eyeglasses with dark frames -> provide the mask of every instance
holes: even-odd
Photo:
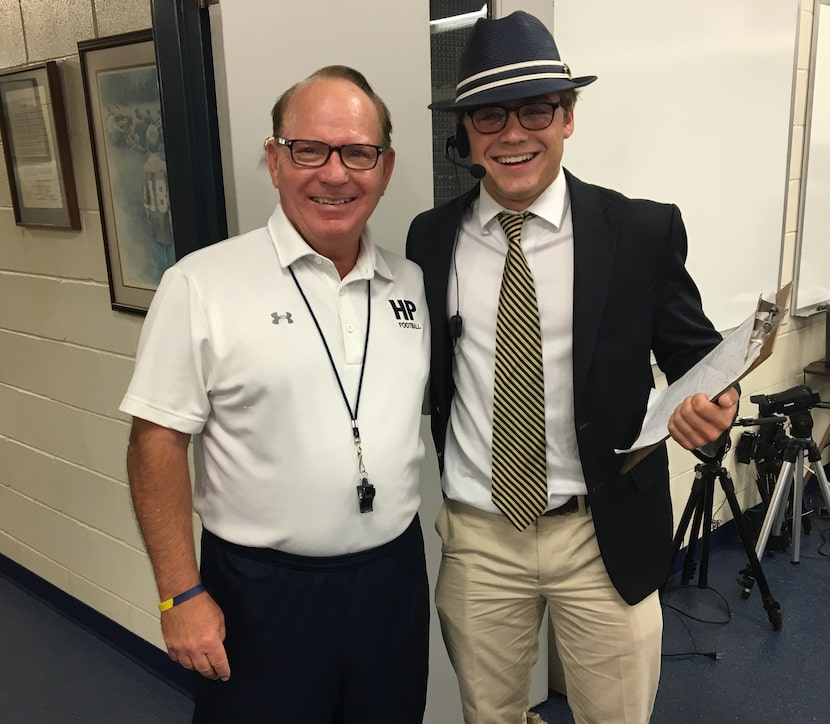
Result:
[[[543,130],[551,125],[556,111],[562,104],[551,102],[531,102],[512,108],[501,106],[490,106],[477,108],[467,112],[476,131],[483,134],[491,134],[499,132],[505,128],[510,113],[515,113],[521,126],[527,130]]]
[[[376,167],[380,155],[387,147],[367,144],[346,144],[338,146],[333,146],[319,140],[296,139],[288,140],[281,137],[274,137],[276,143],[288,148],[293,162],[300,166],[313,168],[325,166],[333,152],[337,152],[344,166],[353,170],[370,170]]]

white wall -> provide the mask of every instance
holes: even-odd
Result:
[[[48,59],[58,59],[68,108],[74,171],[79,192],[83,227],[79,233],[37,230],[15,227],[6,173],[0,170],[0,552],[151,642],[160,645],[154,583],[131,515],[123,461],[129,423],[116,410],[130,375],[141,319],[110,310],[102,236],[75,41],[150,26],[149,4],[143,0],[63,0],[0,0],[0,70]],[[385,67],[373,74],[371,58],[354,57],[392,107],[399,160],[392,186],[378,213],[379,229],[390,229],[384,243],[399,249],[411,214],[430,205],[428,110],[428,56],[413,47],[428,16],[427,2],[395,4],[394,25],[382,12],[388,5],[376,0],[359,3],[362,18],[379,17],[379,45],[372,46]],[[753,414],[748,396],[757,392],[775,392],[801,382],[802,367],[824,355],[823,318],[785,320],[774,355],[744,382],[743,413]],[[270,185],[256,154],[268,130],[268,111],[283,83],[273,73],[279,70],[288,83],[305,73],[301,56],[280,60],[272,22],[268,42],[247,52],[262,53],[261,70],[242,85],[263,92],[260,111],[252,115],[251,156],[233,172],[269,194]],[[801,15],[795,114],[782,267],[784,282],[792,280],[804,128],[812,3],[806,0]],[[695,458],[671,447],[672,488],[678,512],[686,502]],[[453,675],[437,667],[431,677],[447,686],[447,703],[435,702],[426,724],[454,724]],[[428,536],[436,507],[437,477],[430,447],[423,477],[426,498],[422,516]],[[754,486],[744,465],[734,474],[743,498],[754,501]],[[543,18],[551,3],[538,0],[521,4]],[[815,411],[817,438],[830,421],[827,411]],[[828,380],[808,379],[829,400]],[[516,8],[502,0],[503,14]],[[441,642],[433,640],[433,652],[443,651]],[[333,13],[343,3],[332,2]],[[253,25],[249,32],[266,32]]]
[[[785,207],[790,118],[799,0],[703,0],[675,3],[658,0],[634,0],[610,4],[600,0],[556,0],[556,38],[564,58],[576,75],[596,74],[599,80],[582,91],[575,110],[575,132],[566,145],[564,165],[579,178],[614,188],[628,196],[678,204],[690,239],[687,265],[701,292],[706,313],[721,332],[737,326],[752,312],[760,294],[776,290]]]

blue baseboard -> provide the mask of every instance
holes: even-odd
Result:
[[[193,674],[170,660],[166,653],[102,614],[5,556],[0,555],[0,573],[16,585],[129,658],[148,672],[158,677],[185,695],[192,698]]]

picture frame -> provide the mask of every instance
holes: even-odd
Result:
[[[16,224],[25,227],[79,231],[81,226],[77,195],[73,173],[65,110],[58,66],[54,60],[0,73],[0,129]]]
[[[153,33],[150,29],[79,42],[78,47],[98,194],[112,308],[120,311],[146,313],[162,275],[178,258],[173,228],[161,101]]]

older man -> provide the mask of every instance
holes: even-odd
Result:
[[[265,227],[193,253],[167,271],[155,295],[140,341],[134,377],[120,409],[134,416],[127,461],[134,507],[155,572],[164,638],[171,659],[199,672],[194,720],[199,724],[306,722],[313,724],[421,723],[425,704],[428,636],[428,588],[419,522],[419,468],[424,449],[419,436],[419,417],[427,377],[429,324],[419,267],[374,245],[365,225],[387,187],[395,161],[388,109],[359,72],[340,66],[323,68],[285,92],[273,108],[273,136],[266,141],[268,168],[281,200]],[[187,460],[188,442],[197,433],[200,439],[193,505],[202,522],[201,570],[197,567],[191,528],[191,485]]]

